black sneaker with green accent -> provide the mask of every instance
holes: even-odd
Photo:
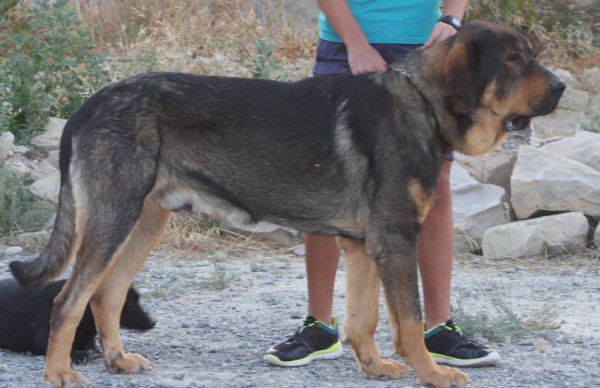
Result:
[[[289,337],[285,341],[270,348],[264,358],[268,362],[274,365],[286,367],[302,366],[307,364],[316,359],[332,359],[340,357],[343,353],[343,349],[339,337],[337,323],[337,319],[333,316],[331,328],[314,317],[309,315],[302,323],[302,325]]]
[[[483,345],[470,340],[461,332],[459,327],[454,324],[451,319],[425,332],[425,344],[430,354],[437,363],[463,367],[471,367],[489,365],[495,365],[500,359],[499,354],[494,350],[490,349]]]

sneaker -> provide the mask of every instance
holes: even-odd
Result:
[[[483,345],[470,340],[461,332],[459,327],[454,324],[451,319],[425,332],[425,343],[429,353],[437,363],[463,367],[469,367],[489,365],[495,365],[500,359],[499,354],[494,350],[490,349]]]
[[[309,315],[302,323],[302,325],[285,341],[270,348],[264,358],[269,363],[277,366],[290,367],[305,365],[316,359],[334,359],[340,357],[343,353],[343,349],[339,337],[337,320],[334,316],[332,319],[332,327],[328,326],[314,317]]]

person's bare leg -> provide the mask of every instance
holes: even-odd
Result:
[[[450,318],[450,290],[453,256],[454,228],[453,224],[452,201],[450,182],[450,175],[451,161],[445,161],[438,177],[438,183],[436,191],[436,200],[423,224],[418,244],[419,267],[423,286],[423,293],[425,309],[425,319],[427,330],[440,323],[444,322]]]
[[[305,236],[306,250],[306,260],[308,292],[309,303],[308,310],[309,315],[313,315],[316,319],[328,325],[331,325],[331,321],[335,278],[339,261],[340,249],[336,243],[335,238],[307,233]]]

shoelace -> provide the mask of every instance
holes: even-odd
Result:
[[[477,343],[472,341],[467,337],[463,334],[458,325],[456,325],[451,321],[448,322],[451,324],[446,323],[444,326],[453,336],[462,338],[458,345],[466,345],[471,344],[481,346],[481,345]]]
[[[320,323],[319,321],[311,319],[306,319],[302,321],[302,325],[290,336],[287,338],[285,342],[292,343],[295,341],[300,343],[299,339],[302,339],[304,332],[306,328],[311,328]]]

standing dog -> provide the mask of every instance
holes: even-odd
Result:
[[[65,284],[66,280],[55,281],[41,286],[25,288],[12,278],[0,279],[0,348],[21,352],[30,352],[36,355],[45,355],[47,350],[53,301]],[[88,305],[77,327],[70,355],[73,362],[77,364],[89,361],[96,349],[95,339],[97,332],[91,309]],[[120,315],[120,326],[127,329],[140,330],[146,331],[152,329],[156,323],[148,313],[142,309],[139,303],[140,296],[132,286],[128,291],[123,309]]]
[[[125,353],[119,335],[118,319],[128,286],[162,233],[172,211],[188,210],[228,216],[250,223],[265,221],[323,235],[339,236],[339,244],[345,249],[347,266],[347,302],[344,332],[363,373],[396,379],[407,375],[408,367],[393,360],[381,360],[374,342],[380,283],[384,286],[395,347],[422,381],[439,388],[466,384],[467,376],[455,369],[437,366],[425,349],[417,277],[416,243],[421,225],[433,203],[436,178],[445,155],[453,149],[469,155],[481,155],[499,146],[510,132],[525,129],[531,117],[547,114],[556,106],[566,85],[537,63],[525,38],[510,29],[487,23],[470,23],[450,38],[383,72],[355,76],[345,75],[320,76],[292,83],[167,73],[144,74],[108,86],[90,98],[69,120],[62,136],[60,156],[61,184],[58,212],[51,238],[40,257],[29,263],[13,262],[9,267],[23,285],[39,284],[59,274],[71,256],[77,256],[72,274],[55,303],[44,378],[55,386],[86,386],[85,378],[69,366],[69,352],[77,324],[90,300],[109,370],[133,373],[148,369],[150,362],[140,355]]]

